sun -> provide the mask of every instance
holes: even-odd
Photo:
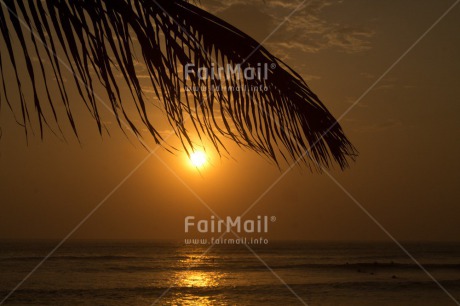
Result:
[[[190,154],[190,161],[193,166],[197,168],[203,167],[206,163],[208,158],[207,157],[206,153],[202,151],[196,151]]]

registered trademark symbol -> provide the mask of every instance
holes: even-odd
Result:
[[[271,222],[275,222],[276,220],[276,216],[271,216],[270,218]]]
[[[270,66],[270,67],[273,71],[277,66],[276,63],[271,63]]]

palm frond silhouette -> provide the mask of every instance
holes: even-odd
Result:
[[[282,156],[286,159],[300,160],[313,167],[330,166],[335,162],[343,169],[356,155],[356,151],[335,119],[307,85],[300,75],[245,33],[186,0],[2,0],[0,8],[0,27],[2,51],[0,55],[1,98],[12,111],[19,105],[20,118],[16,119],[27,131],[32,128],[31,115],[39,124],[41,133],[52,121],[59,127],[65,118],[78,138],[78,130],[72,106],[76,99],[68,95],[69,81],[64,78],[64,69],[70,70],[78,94],[97,124],[100,134],[105,127],[100,114],[101,103],[95,94],[95,88],[102,85],[109,101],[109,105],[120,127],[126,130],[125,124],[140,138],[142,129],[147,129],[157,144],[163,144],[162,136],[152,119],[145,92],[136,70],[136,59],[145,65],[154,95],[161,101],[169,123],[185,149],[193,148],[192,133],[208,138],[217,150],[225,149],[224,138],[228,139],[277,161]],[[184,68],[190,64],[207,70],[228,65],[243,69],[260,67],[261,63],[270,65],[267,77],[243,78],[237,73],[218,78],[208,75],[202,79],[196,71],[187,74]],[[130,101],[121,98],[120,88],[129,89]],[[29,82],[32,91],[28,99],[24,94],[24,82]],[[66,117],[62,118],[56,110],[57,105],[64,106]],[[15,75],[6,75],[6,61],[12,66]],[[137,120],[125,108],[135,105]],[[5,83],[6,78],[13,78],[14,87]],[[18,98],[13,101],[11,91],[19,92]],[[243,90],[215,90],[215,88],[237,88]],[[57,93],[51,93],[51,81],[57,89]],[[192,128],[186,128],[185,120],[192,122]],[[141,58],[137,58],[135,50],[140,50]],[[203,90],[183,90],[197,87]],[[47,93],[45,97],[40,96],[40,91]],[[261,87],[266,90],[250,90]],[[57,54],[62,53],[62,60]]]

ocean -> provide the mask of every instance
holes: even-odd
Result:
[[[65,244],[52,256],[15,292],[5,301],[4,305],[336,305],[457,305],[452,299],[393,243],[330,243],[308,242],[271,242],[267,245],[250,245],[255,255],[244,245],[217,245],[204,254],[209,245],[187,245],[183,242],[145,241],[72,241]],[[45,241],[22,242],[1,241],[0,246],[0,301],[42,260],[57,242]],[[460,244],[436,243],[404,243],[408,250],[455,299],[460,300]]]

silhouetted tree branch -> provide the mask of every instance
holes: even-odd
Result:
[[[355,155],[356,151],[334,118],[298,74],[249,36],[227,23],[184,0],[47,0],[4,0],[0,8],[1,52],[0,56],[1,98],[12,110],[19,105],[21,117],[17,119],[27,132],[31,126],[31,115],[37,116],[41,131],[52,122],[60,126],[63,119],[55,109],[58,104],[64,107],[67,119],[78,138],[77,125],[72,107],[76,97],[69,97],[68,86],[63,71],[68,68],[73,78],[73,85],[97,124],[100,134],[104,128],[100,113],[101,103],[94,92],[98,84],[103,86],[118,124],[122,129],[126,129],[123,122],[140,138],[140,128],[147,128],[157,143],[162,143],[162,137],[152,120],[142,83],[136,71],[136,60],[141,61],[146,67],[154,94],[162,101],[168,121],[186,150],[193,146],[191,132],[210,139],[218,151],[224,147],[223,137],[278,161],[279,153],[287,159],[300,159],[316,168],[320,165],[328,167],[334,160],[343,169]],[[223,78],[208,76],[201,80],[198,68],[210,70],[228,66],[235,68],[239,64],[241,69],[269,67],[266,78],[242,78],[241,73],[230,74]],[[31,84],[32,92],[29,99],[23,94],[25,81]],[[120,88],[128,89],[132,99],[125,101],[121,98]],[[126,109],[130,104],[135,106],[139,121],[133,118]],[[14,75],[5,75],[7,62],[13,67]],[[247,90],[215,90],[223,87],[239,87]],[[186,128],[185,120],[190,116],[193,129]],[[5,78],[13,78],[15,86],[7,86]],[[11,91],[19,92],[18,99],[11,99]],[[50,81],[57,88],[57,92],[50,93]],[[19,64],[22,60],[27,73],[22,73]],[[201,90],[184,91],[186,88],[205,88]],[[141,58],[137,59],[135,50],[140,50]],[[309,155],[303,152],[311,147]],[[254,88],[263,88],[267,90],[250,90]],[[39,92],[46,92],[45,99]]]

